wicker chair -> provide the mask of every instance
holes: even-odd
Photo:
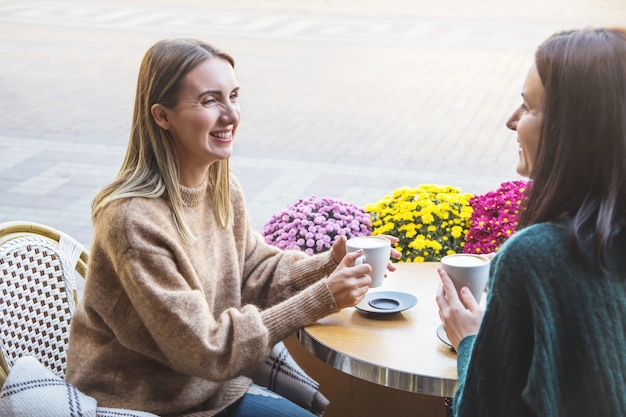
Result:
[[[15,221],[0,224],[0,387],[3,383],[16,360],[23,356],[33,356],[58,376],[63,378],[66,365],[66,350],[69,337],[69,328],[71,316],[78,298],[76,290],[75,271],[84,277],[88,253],[82,245],[66,234],[44,225],[30,222]]]
[[[82,245],[67,235],[50,227],[36,223],[19,221],[0,224],[0,387],[5,383],[10,371],[19,358],[26,356],[33,357],[62,380],[66,370],[66,350],[69,339],[70,320],[78,299],[75,278],[75,271],[85,278],[88,253]],[[328,402],[317,390],[318,386],[292,360],[286,348],[279,342],[266,362],[256,372],[260,384],[273,383],[272,389],[305,407],[323,410]],[[97,407],[96,417],[157,417],[152,414],[132,410]],[[31,382],[18,384],[31,388],[47,388],[60,384],[52,378],[40,377],[35,385]],[[11,387],[12,392],[19,391]]]
[[[52,409],[57,410],[52,415],[78,415],[75,408],[84,407],[86,414],[102,417],[158,417],[150,413],[126,409],[97,407],[94,399],[81,393],[74,387],[64,381],[66,365],[66,351],[69,339],[70,320],[78,299],[75,277],[76,272],[85,278],[88,253],[80,243],[66,234],[47,226],[31,222],[15,221],[0,224],[0,386],[3,386],[0,397],[0,415],[16,416],[49,416]],[[34,373],[27,373],[24,369],[32,370],[38,366],[42,367]],[[10,371],[20,358],[16,371],[9,375]]]

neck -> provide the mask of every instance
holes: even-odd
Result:
[[[181,184],[180,188],[181,196],[186,207],[193,207],[200,203],[203,197],[205,196],[208,182],[208,178],[205,176],[202,182],[198,185],[193,187],[189,187],[183,184]]]
[[[193,188],[200,186],[207,178],[208,166],[206,168],[200,169],[181,171],[180,174],[180,182],[182,186]]]

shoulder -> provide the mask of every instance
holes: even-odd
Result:
[[[230,176],[230,198],[233,209],[236,212],[246,211],[246,205],[244,192],[243,188],[241,184],[235,175],[231,171]]]
[[[178,233],[169,204],[164,198],[131,197],[115,201],[104,208],[94,223],[95,238],[128,249],[151,246],[156,242],[162,242],[164,236],[178,237]]]
[[[559,239],[566,235],[567,231],[567,224],[563,222],[545,222],[532,225],[525,228],[514,234],[506,243],[518,241],[516,243],[524,242],[528,243],[531,242],[538,243],[542,241],[549,240]]]
[[[244,198],[244,193],[241,184],[236,176],[231,171],[230,174],[229,178],[230,186],[231,198],[242,199]]]
[[[135,197],[131,197],[114,201],[102,210],[101,214],[97,220],[97,224],[107,224],[110,228],[123,227],[128,227],[134,224],[157,223],[167,218],[171,218],[172,211],[166,199],[162,197],[155,198]]]
[[[545,282],[553,277],[559,277],[572,261],[567,241],[567,230],[565,224],[548,222],[530,226],[514,234],[500,249],[492,261],[490,286],[502,289],[507,288],[513,293],[526,292],[535,287],[541,287]]]
[[[519,231],[506,241],[497,255],[505,255],[510,259],[520,258],[524,259],[528,258],[537,259],[537,257],[542,258],[556,252],[561,252],[567,249],[567,226],[563,223],[546,222],[529,226]]]

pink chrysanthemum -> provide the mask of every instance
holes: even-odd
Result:
[[[464,253],[470,253],[483,254],[497,251],[504,242],[515,232],[517,225],[517,218],[524,195],[530,183],[523,180],[503,182],[498,189],[482,195],[474,196],[469,202],[473,209],[468,232],[465,240]]]

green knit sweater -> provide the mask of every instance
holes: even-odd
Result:
[[[454,416],[507,417],[523,416],[560,417],[622,417],[626,415],[626,239],[620,238],[609,250],[609,273],[605,274],[587,267],[568,249],[566,223],[547,223],[532,226],[520,231],[505,243],[492,262],[486,312],[478,334],[461,340],[458,356],[459,385],[453,404]]]
[[[96,398],[99,406],[126,408],[173,415],[196,409],[207,410],[197,415],[212,416],[243,395],[251,381],[242,374],[265,358],[273,345],[301,327],[337,310],[335,300],[323,278],[337,266],[329,252],[311,257],[296,251],[282,251],[266,244],[261,236],[250,229],[243,196],[237,181],[232,177],[231,197],[235,224],[225,229],[216,224],[206,183],[196,188],[181,187],[186,218],[196,238],[191,244],[182,240],[166,199],[132,198],[117,201],[109,205],[96,220],[84,294],[72,318],[66,379],[85,393]]]

